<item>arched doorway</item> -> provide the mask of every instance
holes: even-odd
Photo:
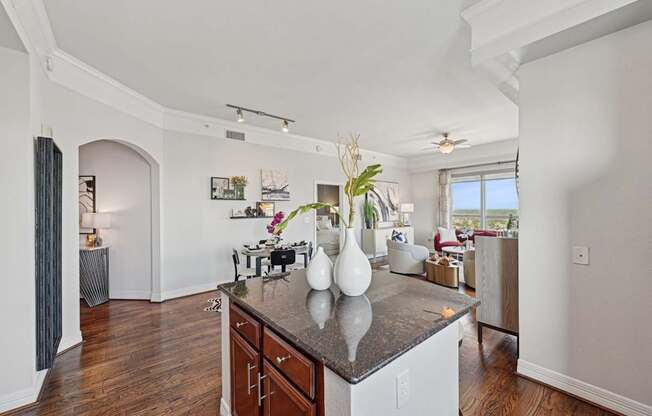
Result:
[[[95,184],[96,211],[110,215],[112,228],[103,232],[105,243],[110,245],[110,284],[109,297],[117,299],[148,299],[153,302],[161,302],[160,243],[160,171],[159,164],[149,153],[139,146],[124,139],[108,138],[96,138],[79,145],[79,177],[93,177]],[[84,235],[80,234],[80,243],[83,243]]]

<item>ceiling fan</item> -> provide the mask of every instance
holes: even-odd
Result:
[[[443,154],[449,154],[453,152],[453,150],[460,148],[468,148],[472,146],[469,144],[463,144],[468,141],[465,139],[460,139],[456,140],[449,138],[449,133],[443,133],[443,139],[438,142],[432,142],[433,145],[435,145],[435,150]]]

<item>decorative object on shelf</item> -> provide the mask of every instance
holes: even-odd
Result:
[[[398,213],[399,209],[399,184],[395,182],[376,181],[372,189],[369,190],[366,195],[366,200],[370,201],[374,204],[374,208],[376,215],[378,221],[386,223],[398,221],[399,217]]]
[[[82,226],[86,228],[91,228],[95,230],[95,234],[91,234],[87,235],[87,247],[101,247],[103,243],[100,233],[100,230],[105,229],[111,229],[111,216],[107,213],[84,213],[82,216]]]
[[[221,177],[211,177],[211,200],[244,200],[244,187],[239,190],[235,188],[231,182],[231,178]],[[246,183],[246,178],[242,177],[236,177],[239,178],[244,178]]]
[[[315,255],[310,262],[306,270],[306,275],[307,281],[310,287],[315,290],[320,291],[328,289],[331,285],[332,281],[333,265],[331,259],[325,254],[323,247],[319,246]]]
[[[400,219],[399,221],[401,226],[408,226],[410,223],[410,217],[409,219],[410,214],[414,212],[414,204],[410,203],[401,203],[399,206]]]
[[[230,178],[230,184],[233,188],[235,192],[235,199],[240,200],[245,200],[245,188],[248,182],[247,178],[244,176],[234,176]]]
[[[357,351],[358,345],[360,341],[366,334],[370,328],[373,316],[372,307],[366,295],[352,297],[348,296],[343,296],[339,297],[336,303],[336,309],[335,313],[340,331],[346,342],[348,353],[348,360],[352,363],[356,361]]]
[[[94,229],[82,226],[82,216],[86,213],[94,213],[96,210],[96,177],[93,175],[79,175],[79,185],[78,189],[79,195],[79,208],[80,234],[94,234]]]
[[[247,206],[244,211],[246,216],[247,217],[251,218],[252,217],[256,217],[257,212],[256,212],[255,208],[251,207],[252,206]]]
[[[329,290],[311,290],[308,294],[306,301],[306,306],[313,320],[318,326],[320,330],[324,328],[326,322],[330,319],[335,301],[333,293]]]
[[[264,201],[290,201],[290,196],[287,171],[283,170],[265,169],[261,169],[261,189],[262,195],[261,199]]]
[[[256,208],[257,216],[264,217],[274,217],[275,215],[275,206],[274,202],[257,202],[256,204]]]
[[[377,221],[374,202],[366,197],[363,206],[363,213],[365,221],[365,225],[367,229],[371,229],[376,228]]]
[[[368,288],[371,282],[371,268],[368,258],[359,247],[356,237],[356,230],[352,227],[355,215],[354,199],[363,195],[372,190],[376,182],[374,178],[382,172],[382,166],[378,164],[367,166],[361,173],[359,165],[361,159],[358,142],[359,135],[351,135],[348,141],[340,141],[337,145],[337,152],[342,172],[347,178],[344,188],[348,205],[348,221],[343,218],[337,210],[336,213],[346,228],[346,237],[344,246],[337,259],[334,268],[334,280],[344,294],[348,296],[358,296],[363,294]],[[335,208],[331,205],[326,203],[312,203],[298,207],[288,215],[287,219],[275,227],[281,230],[285,229],[290,221],[299,214],[303,214],[311,210],[317,210],[321,208]]]
[[[232,209],[231,219],[232,218],[247,218],[243,209]]]

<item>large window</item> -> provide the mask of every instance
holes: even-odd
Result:
[[[462,229],[484,229],[497,230],[506,229],[510,214],[512,215],[514,220],[518,220],[518,201],[515,180],[513,175],[483,175],[455,178],[451,185],[452,201],[452,214],[451,221],[454,227]]]

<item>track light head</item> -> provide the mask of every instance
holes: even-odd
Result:
[[[240,123],[241,123],[245,121],[244,116],[242,110],[238,108],[236,111],[237,118],[237,122]]]
[[[282,131],[286,133],[289,132],[289,124],[287,120],[283,120],[282,125]]]

